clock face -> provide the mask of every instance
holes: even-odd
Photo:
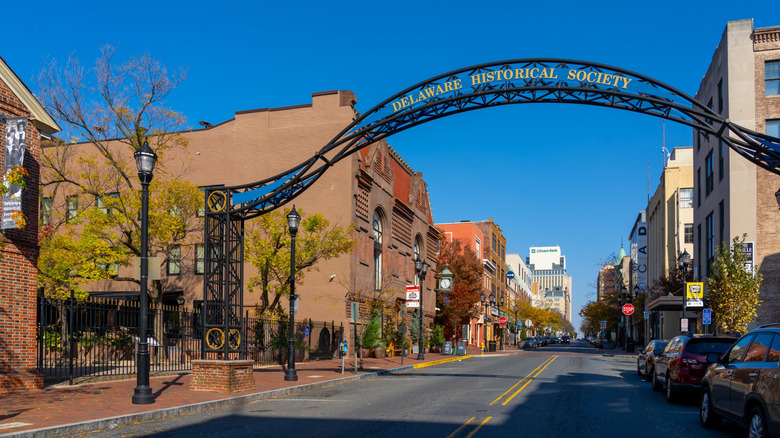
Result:
[[[443,289],[449,289],[451,285],[451,279],[447,278],[442,278],[440,281],[440,288]]]

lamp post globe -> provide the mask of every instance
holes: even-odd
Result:
[[[140,309],[138,331],[139,335],[136,359],[137,375],[137,384],[132,397],[132,404],[153,404],[155,401],[149,384],[150,362],[147,333],[148,323],[148,230],[149,226],[148,222],[149,198],[148,187],[153,177],[153,172],[157,158],[156,153],[149,147],[148,142],[144,141],[143,145],[134,152],[140,182],[142,186],[141,203],[140,279],[139,304]]]
[[[298,377],[295,367],[295,301],[297,297],[295,293],[295,275],[296,271],[295,260],[295,239],[298,229],[300,223],[301,217],[293,205],[292,210],[288,213],[287,218],[289,230],[291,237],[290,260],[290,288],[289,311],[289,322],[290,326],[289,330],[288,353],[288,364],[284,378],[285,381],[297,381]]]
[[[780,208],[780,189],[778,189],[775,193],[776,202]]]

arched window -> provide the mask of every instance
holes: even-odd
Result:
[[[380,210],[378,209],[374,211],[373,220],[374,246],[374,277],[375,285],[374,283],[375,290],[382,290],[382,257],[383,235],[383,216]]]
[[[413,262],[419,259],[424,260],[421,257],[422,239],[419,234],[415,237],[413,250],[414,254]],[[418,274],[413,267],[415,273],[414,282],[415,285],[420,285],[420,279]]]

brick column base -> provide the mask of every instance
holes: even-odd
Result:
[[[190,388],[193,391],[201,391],[231,393],[246,391],[255,389],[255,384],[253,374],[253,366],[254,362],[251,360],[192,360],[192,376]]]
[[[0,371],[0,393],[4,393],[14,391],[22,391],[39,390],[43,388],[43,376],[36,370],[13,370],[9,371]]]

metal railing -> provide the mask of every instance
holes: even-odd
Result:
[[[104,299],[73,300],[38,297],[37,369],[43,374],[46,385],[63,382],[107,380],[136,374],[135,348],[138,337],[139,305],[137,301]],[[150,351],[150,370],[152,374],[187,372],[192,368],[191,360],[202,358],[202,322],[200,312],[174,305],[163,305],[150,308],[147,328]],[[242,348],[237,356],[253,360],[257,366],[285,363],[289,326],[274,318],[250,318],[247,310],[242,331]],[[333,323],[317,322],[305,319],[295,324],[297,360],[333,358],[337,353],[339,343],[343,340],[344,328]]]

